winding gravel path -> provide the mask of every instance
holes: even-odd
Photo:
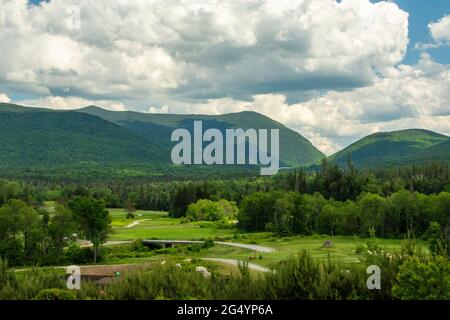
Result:
[[[202,260],[216,262],[222,263],[234,266],[237,266],[243,261],[239,260],[232,259],[216,258],[199,258]],[[249,262],[248,264],[248,268],[252,270],[263,272],[269,272],[272,270],[271,269],[252,263]]]

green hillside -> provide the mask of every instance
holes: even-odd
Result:
[[[133,112],[113,112],[90,106],[80,111],[57,111],[48,109],[32,108],[2,103],[0,109],[0,175],[11,177],[18,175],[65,177],[89,176],[134,177],[142,178],[171,176],[180,177],[217,174],[221,176],[253,174],[259,172],[256,167],[242,166],[175,166],[171,164],[170,155],[174,142],[169,141],[172,131],[176,128],[192,129],[194,120],[203,120],[204,130],[212,127],[224,130],[228,128],[259,128],[280,129],[282,165],[302,165],[322,159],[323,155],[307,140],[297,133],[266,117],[254,112],[248,112],[218,116],[190,115],[158,115]]]
[[[0,109],[0,167],[43,167],[67,165],[118,164],[133,164],[137,163],[161,161],[162,157],[159,151],[159,145],[149,142],[133,132],[108,121],[86,114],[74,112],[44,112],[37,109],[32,112],[4,112],[14,106],[5,109],[3,105]]]
[[[450,162],[450,138],[444,141],[417,152],[406,159],[409,162],[414,162],[435,161],[439,161]]]
[[[409,129],[400,131],[376,133],[363,138],[335,154],[330,157],[330,161],[341,165],[345,165],[350,154],[353,163],[356,167],[363,168],[400,165],[417,162],[421,162],[434,159],[439,160],[449,161],[448,152],[448,137],[431,131],[419,129]]]
[[[163,114],[153,114],[133,112],[114,112],[106,110],[93,106],[78,110],[111,121],[129,129],[140,133],[150,141],[161,141],[163,147],[162,152],[169,154],[171,149],[175,143],[171,142],[170,138],[172,131],[176,128],[183,128],[192,129],[194,120],[202,120],[204,130],[211,128],[216,128],[222,131],[229,128],[239,128],[246,129],[250,128],[261,129],[280,129],[280,159],[284,166],[301,166],[311,164],[321,159],[325,156],[318,150],[306,139],[298,133],[271,119],[255,112],[244,112],[221,115],[197,115]]]

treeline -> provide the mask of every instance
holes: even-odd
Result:
[[[238,217],[240,227],[247,231],[269,231],[287,234],[308,234],[353,235],[401,238],[408,235],[425,236],[429,233],[439,231],[443,237],[450,239],[450,193],[442,192],[438,194],[426,195],[405,190],[401,190],[386,197],[371,193],[363,193],[355,200],[337,201],[333,199],[326,199],[323,195],[316,193],[312,195],[293,192],[274,191],[270,192],[259,192],[245,197],[240,206]]]
[[[426,195],[435,194],[445,191],[450,191],[450,166],[446,164],[432,163],[418,167],[414,166],[389,169],[374,172],[368,171],[355,171],[350,161],[346,168],[341,168],[334,164],[329,164],[325,158],[321,166],[315,171],[308,171],[301,169],[279,174],[273,177],[232,180],[215,180],[199,182],[178,182],[170,194],[170,214],[176,217],[183,216],[189,204],[201,199],[215,200],[220,199],[226,199],[240,204],[245,197],[256,192],[280,191],[295,192],[312,195],[318,193],[326,199],[339,201],[356,200],[361,194],[368,193],[376,194],[382,197],[387,197],[401,190],[408,190],[412,192],[418,192]]]
[[[81,179],[77,181],[54,181],[43,178],[39,179],[35,178],[17,182],[0,180],[0,205],[10,199],[20,199],[29,204],[39,205],[43,200],[55,200],[60,203],[64,203],[77,196],[89,196],[104,201],[107,207],[123,207],[128,203],[132,202],[136,209],[170,211],[171,215],[177,217],[185,215],[188,205],[202,199],[214,200],[225,199],[240,204],[244,197],[255,192],[278,190],[299,192],[303,194],[321,193],[324,198],[341,201],[354,200],[362,193],[371,193],[386,197],[402,189],[425,194],[435,194],[445,191],[450,191],[450,164],[432,163],[420,166],[411,166],[372,171],[355,171],[350,161],[346,168],[341,168],[324,160],[321,166],[309,171],[301,169],[281,173],[272,177],[250,176],[246,178],[223,178],[191,180],[187,181],[182,179],[165,181],[148,178],[117,181],[105,179],[100,182],[85,181]]]
[[[101,246],[106,240],[111,230],[109,213],[105,208],[103,201],[85,197],[76,197],[65,206],[57,205],[51,215],[48,211],[33,207],[21,200],[14,199],[6,201],[0,208],[0,258],[6,259],[11,266],[34,265],[53,265],[67,263],[77,263],[96,262]],[[82,250],[75,242],[78,238],[92,241],[93,249]],[[69,248],[65,250],[71,244]]]

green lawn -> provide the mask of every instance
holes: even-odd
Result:
[[[122,209],[109,209],[112,219],[113,233],[110,237],[110,240],[152,239],[153,238],[162,239],[185,240],[192,240],[222,237],[231,237],[236,231],[229,229],[220,229],[212,227],[200,227],[198,223],[181,223],[181,219],[173,218],[168,217],[167,212],[143,211],[136,211],[136,219],[130,220],[125,218],[127,213]],[[129,228],[124,228],[135,221],[143,220],[136,226]]]
[[[272,253],[262,253],[262,259],[259,259],[259,253],[256,254],[257,259],[251,262],[262,265],[267,266],[295,255],[301,250],[305,249],[316,259],[320,261],[327,260],[329,255],[331,260],[343,263],[355,263],[359,262],[355,251],[358,245],[366,243],[367,239],[363,239],[354,237],[337,236],[333,237],[327,236],[306,236],[302,237],[298,236],[297,237],[281,238],[272,237],[255,241],[238,240],[235,242],[250,243],[255,243],[275,249],[276,251]],[[219,257],[223,258],[248,260],[254,254],[250,251],[245,249],[221,246],[215,246],[204,253],[203,257]],[[402,240],[394,239],[379,239],[378,242],[381,248],[387,251],[400,251]],[[334,247],[330,248],[324,248],[322,247],[325,240],[330,240],[334,243]],[[426,251],[428,246],[426,242],[418,241],[417,245]]]
[[[237,230],[215,228],[209,225],[201,228],[200,223],[181,223],[181,219],[167,217],[167,212],[143,211],[136,211],[137,219],[129,220],[125,219],[126,212],[122,209],[109,209],[113,220],[112,224],[114,228],[109,240],[158,239],[189,240],[195,240],[213,238],[222,238],[233,242],[262,245],[275,249],[274,253],[262,253],[262,259],[259,259],[259,253],[255,254],[258,259],[250,261],[264,266],[269,266],[295,255],[304,248],[316,259],[320,261],[327,260],[329,255],[331,260],[343,263],[355,263],[359,261],[355,253],[357,246],[366,243],[367,239],[355,237],[335,236],[311,236],[277,237],[265,232],[257,233],[241,233]],[[212,248],[196,253],[192,252],[182,258],[199,258],[203,257],[248,260],[253,254],[251,250],[220,245],[216,245]],[[400,251],[402,240],[396,239],[379,239],[378,244],[387,251]],[[324,240],[331,240],[335,245],[331,248],[323,248]],[[138,225],[130,228],[124,227],[137,220],[141,220]],[[418,245],[426,251],[427,243],[419,240]],[[148,260],[145,258],[139,258],[135,262]]]

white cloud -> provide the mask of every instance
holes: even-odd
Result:
[[[428,26],[429,31],[432,38],[435,41],[431,43],[425,43],[419,42],[414,45],[414,48],[418,50],[425,50],[442,47],[450,44],[450,15],[446,15],[439,20],[435,22],[431,22]]]
[[[95,105],[109,110],[116,111],[124,111],[125,109],[124,104],[115,101],[99,100],[89,100],[77,97],[69,97],[51,96],[42,98],[29,100],[23,100],[17,101],[17,103],[25,106],[34,107],[41,107],[59,110],[70,110],[82,108],[91,105]]]
[[[446,15],[436,22],[433,22],[428,25],[431,35],[435,41],[441,41],[450,42],[450,15]]]
[[[198,113],[217,114],[252,110],[266,115],[296,130],[312,141],[322,151],[331,154],[353,142],[371,133],[382,131],[389,131],[413,128],[423,128],[450,135],[450,69],[450,65],[444,65],[433,62],[428,54],[423,53],[419,62],[414,66],[402,65],[386,70],[386,74],[369,86],[349,91],[330,91],[319,97],[300,103],[288,104],[284,95],[276,94],[255,95],[250,102],[238,101],[229,98],[217,99],[202,104],[182,105],[170,107],[168,111],[174,113]]]
[[[291,92],[314,89],[355,88],[373,81],[378,70],[393,66],[402,60],[408,43],[408,15],[393,3],[383,2],[373,4],[368,0],[344,0],[339,3],[333,0],[248,0],[244,1],[218,0],[132,0],[128,1],[90,0],[68,0],[52,1],[36,6],[28,6],[26,0],[3,0],[0,10],[0,57],[0,81],[13,90],[43,95],[76,96],[92,99],[129,99],[144,100],[154,96],[167,97],[176,96],[178,100],[209,99],[226,96],[239,97],[272,92]],[[77,15],[68,10],[75,5],[80,11],[80,29],[74,28]]]
[[[11,101],[11,100],[6,94],[2,93],[0,93],[0,103],[10,103]]]

